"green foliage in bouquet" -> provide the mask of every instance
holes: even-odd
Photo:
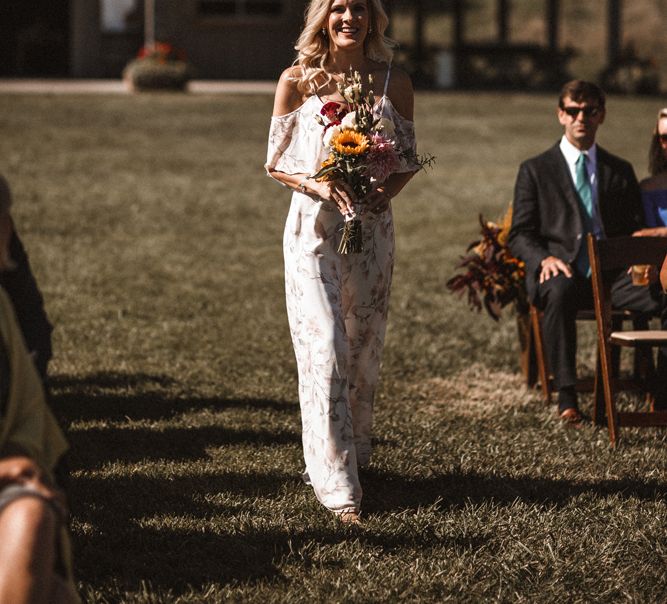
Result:
[[[512,208],[510,207],[500,224],[484,220],[481,213],[479,217],[482,238],[471,243],[466,250],[468,254],[462,257],[457,267],[466,270],[450,278],[446,285],[452,291],[461,295],[466,293],[470,307],[480,312],[483,306],[491,318],[497,321],[500,317],[502,308],[511,303],[515,304],[517,312],[526,313],[528,308],[525,286],[525,263],[512,256],[506,244],[511,224]]]
[[[123,77],[134,91],[169,90],[180,91],[184,90],[192,76],[192,69],[185,59],[184,53],[175,49],[171,44],[161,42],[149,47],[143,47],[139,52],[136,58],[127,65],[123,72]]]

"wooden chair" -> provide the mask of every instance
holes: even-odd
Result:
[[[531,304],[529,308],[530,332],[530,353],[533,357],[528,361],[530,369],[522,367],[526,378],[526,382],[529,387],[534,387],[539,383],[544,402],[549,406],[552,402],[553,391],[551,373],[547,359],[542,327],[542,321],[543,311]],[[612,322],[614,330],[620,330],[624,321],[630,321],[637,322],[638,314],[628,310],[612,310]],[[576,387],[577,392],[592,392],[594,388],[594,381],[590,379],[578,379]],[[576,321],[596,321],[594,309],[578,310],[576,317]],[[614,376],[618,374],[620,365],[620,351],[612,351],[612,368]],[[637,376],[641,371],[639,358],[635,356],[634,369],[633,375]]]
[[[598,241],[590,234],[588,240],[589,257],[591,262],[595,312],[598,335],[598,359],[596,371],[594,419],[598,424],[602,423],[605,410],[611,444],[615,446],[618,439],[618,434],[620,426],[667,426],[667,411],[621,412],[617,412],[614,397],[619,388],[612,372],[612,350],[616,347],[632,347],[645,357],[650,356],[654,347],[667,345],[667,330],[615,331],[612,324],[610,293],[611,283],[620,270],[625,270],[632,265],[648,264],[660,266],[667,253],[667,238],[659,237],[622,237],[602,240]]]

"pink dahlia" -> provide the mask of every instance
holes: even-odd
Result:
[[[394,142],[378,134],[373,134],[371,141],[371,147],[367,160],[368,172],[369,176],[379,183],[383,182],[400,167],[400,162],[398,153],[395,148]]]

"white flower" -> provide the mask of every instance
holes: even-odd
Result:
[[[350,129],[357,130],[356,116],[356,112],[352,111],[352,112],[347,113],[344,117],[341,122],[341,127]]]
[[[343,95],[346,101],[351,104],[358,103],[362,96],[362,88],[360,82],[356,82],[344,88]]]
[[[342,129],[342,125],[336,125],[328,128],[326,130],[323,137],[323,143],[326,147],[330,146],[331,139],[336,135],[340,133]]]
[[[395,134],[395,126],[392,120],[391,120],[382,116],[375,127],[375,130],[380,133],[387,138],[392,138]]]

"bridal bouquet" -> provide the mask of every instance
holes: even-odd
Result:
[[[484,220],[480,214],[479,218],[482,238],[471,243],[467,249],[468,254],[462,258],[457,268],[465,269],[464,273],[453,276],[446,284],[451,291],[462,294],[466,292],[470,307],[479,310],[484,306],[490,317],[497,321],[500,316],[502,308],[513,302],[520,313],[525,312],[528,307],[524,283],[525,273],[525,263],[511,255],[506,243],[511,223],[512,210],[511,205],[500,224]]]
[[[348,183],[358,198],[362,198],[382,183],[400,167],[401,152],[397,148],[395,140],[395,125],[387,118],[374,116],[373,109],[376,100],[371,89],[372,77],[368,77],[369,92],[364,93],[361,74],[351,70],[337,86],[346,103],[327,102],[316,117],[320,125],[324,127],[323,143],[329,154],[318,172],[311,177],[317,180],[328,180],[341,179]],[[361,222],[358,217],[361,211],[357,204],[353,212],[345,216],[345,222],[338,252],[344,254],[361,252],[363,248]]]

